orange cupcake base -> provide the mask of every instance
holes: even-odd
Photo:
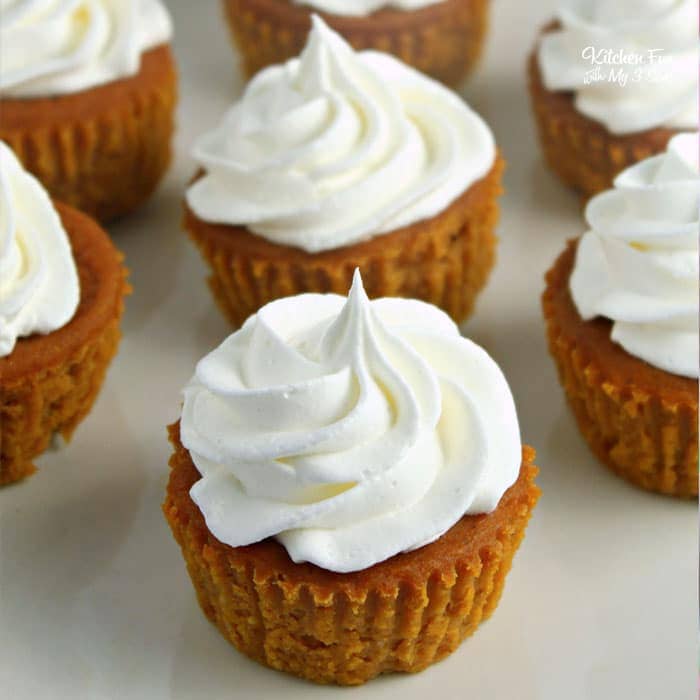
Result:
[[[625,135],[613,135],[604,125],[585,116],[576,109],[573,92],[557,92],[547,90],[543,83],[535,49],[529,59],[528,67],[530,96],[540,142],[545,160],[551,170],[567,185],[578,191],[586,199],[602,191],[612,188],[615,177],[622,171],[640,161],[665,150],[668,141],[680,131],[664,128],[657,128]],[[555,25],[549,25],[545,32],[552,29]]]
[[[540,492],[533,482],[538,469],[532,464],[534,450],[524,446],[520,476],[490,515],[465,516],[438,540],[415,551],[400,554],[365,570],[340,575],[307,563],[292,563],[285,549],[272,539],[236,549],[220,542],[208,531],[202,514],[189,496],[189,489],[201,477],[179,437],[179,423],[169,427],[169,435],[175,451],[170,461],[171,473],[163,511],[180,546],[203,612],[238,650],[262,664],[317,682],[356,685],[386,672],[417,672],[448,655],[492,613],[500,598],[506,576]]]
[[[200,219],[185,205],[184,226],[213,272],[209,284],[217,303],[235,328],[267,303],[276,299],[308,292],[347,294],[355,267],[360,268],[364,287],[369,297],[397,296],[420,299],[442,308],[457,322],[463,321],[471,313],[478,293],[486,283],[495,259],[496,237],[494,232],[498,219],[497,198],[502,191],[500,181],[505,162],[498,156],[492,169],[439,215],[352,246],[311,254],[297,248],[274,244],[240,226],[210,224]]]
[[[681,497],[698,497],[698,381],[663,371],[631,355],[610,339],[612,323],[603,317],[583,322],[576,309],[569,291],[569,280],[574,263],[577,241],[571,241],[546,276],[547,285],[542,299],[550,351],[556,363],[560,380],[582,433],[597,457],[618,475],[646,490]]]
[[[373,49],[393,54],[406,63],[452,87],[459,86],[475,66],[482,51],[489,20],[489,0],[445,0],[434,5],[410,11],[387,8],[363,17],[350,17],[317,12],[327,24],[342,35],[356,50]],[[310,18],[314,8],[294,4],[288,0],[223,0],[224,11],[235,43],[241,55],[244,73],[249,78],[263,68],[298,56],[305,44],[311,24]]]
[[[134,76],[76,93],[47,98],[0,98],[0,138],[12,148],[25,167],[39,179],[54,199],[64,202],[103,222],[110,221],[135,209],[151,195],[169,165],[176,98],[176,72],[170,48],[164,45],[143,53],[140,71]]]
[[[55,204],[70,240],[80,279],[81,293],[79,306],[72,320],[63,327],[47,335],[35,335],[19,339],[12,353],[0,359],[0,486],[22,479],[36,471],[32,460],[46,449],[55,433],[59,433],[68,441],[79,423],[89,412],[102,384],[107,368],[116,351],[120,337],[119,324],[123,309],[123,297],[129,290],[121,255],[114,247],[106,233],[90,218],[67,206]]]

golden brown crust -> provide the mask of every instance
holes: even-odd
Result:
[[[48,98],[0,98],[0,139],[6,141],[29,171],[38,177],[53,197],[79,209],[103,222],[119,217],[134,209],[150,196],[170,163],[176,95],[176,72],[170,48],[164,45],[144,53],[139,74],[76,93]]]
[[[631,355],[610,339],[611,322],[603,317],[583,322],[571,298],[568,285],[578,242],[572,240],[546,276],[547,285],[542,299],[550,351],[555,360],[561,381],[582,433],[599,459],[619,475],[645,489],[676,496],[695,497],[698,493],[698,381],[666,372]]]
[[[360,684],[383,672],[417,672],[452,652],[496,607],[514,554],[522,540],[529,517],[540,494],[535,483],[534,449],[524,447],[520,476],[490,515],[465,516],[437,541],[412,552],[400,554],[363,571],[344,574],[333,573],[307,563],[293,564],[283,547],[271,538],[250,546],[233,548],[218,541],[208,530],[201,513],[189,496],[189,489],[200,476],[179,437],[179,423],[169,427],[169,435],[175,451],[170,461],[171,473],[163,510],[182,551],[203,612],[240,651],[261,663],[320,683]]]
[[[445,0],[434,5],[410,11],[386,8],[364,17],[349,17],[317,12],[330,26],[344,36],[356,50],[375,49],[393,54],[406,63],[450,86],[457,87],[474,68],[481,53],[488,26],[489,0]],[[223,0],[224,9],[233,37],[242,57],[244,71],[249,78],[264,67],[283,62],[298,55],[304,47],[309,29],[312,10],[307,6],[293,4],[290,0]]]
[[[46,335],[35,335],[19,339],[12,353],[0,359],[0,486],[21,479],[35,471],[32,460],[46,449],[54,433],[59,433],[68,440],[80,421],[87,415],[100,388],[109,363],[116,352],[120,336],[119,324],[123,309],[123,299],[128,290],[122,258],[106,234],[93,220],[72,208],[56,203],[56,208],[68,233],[79,274],[81,290],[80,304],[72,320],[61,328]]]
[[[535,48],[528,61],[529,90],[540,142],[546,162],[550,168],[564,183],[578,191],[586,198],[612,187],[614,178],[623,170],[644,159],[664,151],[669,140],[680,131],[664,128],[657,128],[625,135],[613,135],[604,125],[585,116],[576,109],[572,92],[547,90],[543,83]],[[544,32],[553,30],[557,24],[548,24]]]
[[[350,286],[354,269],[360,267],[365,289],[370,298],[395,296],[421,299],[442,308],[457,322],[463,321],[471,312],[478,293],[486,283],[495,259],[496,236],[494,232],[498,218],[497,198],[501,191],[502,158],[497,157],[492,169],[439,215],[358,244],[314,254],[296,248],[275,244],[249,232],[245,227],[211,224],[199,219],[185,203],[184,225],[212,270],[209,282],[218,304],[236,328],[263,305],[275,299],[307,292],[346,294]]]

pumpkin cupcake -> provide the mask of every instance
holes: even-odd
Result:
[[[415,300],[388,298],[369,302],[357,272],[349,296],[307,294],[271,302],[200,362],[185,392],[181,420],[169,429],[174,450],[164,512],[182,551],[203,612],[240,651],[263,664],[321,683],[360,684],[383,672],[417,672],[452,652],[496,608],[513,557],[540,492],[534,484],[533,449],[521,446],[513,397],[499,368],[483,350],[460,335],[457,326],[435,307]]]
[[[548,274],[543,301],[550,350],[557,364],[559,376],[582,433],[597,456],[615,472],[642,488],[676,496],[698,496],[698,208],[700,204],[697,133],[674,136],[665,153],[646,160],[619,174],[614,188],[592,199],[585,212],[591,230],[579,240],[571,241]]]
[[[52,196],[104,222],[128,213],[151,195],[169,164],[176,91],[175,67],[168,43],[172,34],[169,15],[160,0],[77,0],[73,2],[48,1],[39,3],[22,0],[3,10],[0,32],[0,136],[16,153],[26,168],[42,182]]]
[[[68,440],[78,424],[89,412],[119,341],[119,323],[127,287],[122,259],[105,232],[91,219],[74,209],[51,201],[40,183],[24,169],[10,149],[0,142],[0,321],[0,486],[19,480],[34,472],[32,460],[45,450],[56,433]]]
[[[314,26],[301,57],[259,73],[217,128],[198,140],[193,153],[202,170],[187,191],[184,224],[212,269],[211,288],[222,309],[236,327],[270,300],[306,292],[346,293],[354,268],[360,267],[369,297],[398,296],[418,298],[444,308],[458,323],[468,316],[494,262],[502,163],[489,128],[457,95],[386,54],[371,52],[356,53],[316,16]]]
[[[304,46],[311,23],[312,12],[318,12],[326,23],[345,38],[355,50],[373,49],[393,54],[407,64],[452,87],[458,87],[474,68],[481,54],[488,27],[489,0],[223,0],[223,5],[235,44],[240,53],[243,71],[249,78],[265,67],[283,62],[298,55]]]
[[[530,93],[543,153],[550,168],[565,182],[587,198],[612,186],[615,176],[629,166],[652,155],[663,152],[669,140],[678,132],[697,129],[698,120],[698,41],[698,3],[694,0],[652,0],[641,4],[635,0],[612,2],[605,0],[562,0],[555,22],[546,27],[529,62]]]

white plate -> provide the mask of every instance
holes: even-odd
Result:
[[[362,700],[439,698],[443,700],[682,700],[697,696],[696,605],[697,526],[695,505],[640,492],[604,470],[588,451],[566,407],[545,344],[539,301],[543,274],[568,238],[584,231],[578,201],[545,170],[538,151],[526,93],[525,59],[538,27],[550,16],[554,2],[494,2],[492,29],[484,62],[464,94],[491,125],[508,161],[497,267],[465,332],[488,349],[504,369],[516,397],[524,440],[537,448],[543,494],[495,614],[447,660],[418,675],[384,677],[352,691],[315,686],[259,666],[238,654],[201,615],[180,554],[160,512],[168,471],[165,426],[178,416],[179,393],[198,359],[227,335],[228,327],[213,304],[204,280],[207,272],[192,244],[181,231],[181,195],[194,167],[187,154],[194,137],[214,124],[241,87],[217,1],[171,3],[177,29],[176,50],[182,78],[176,163],[156,197],[143,210],[111,230],[132,271],[133,295],[128,301],[122,344],[97,404],[68,447],[39,459],[40,472],[27,482],[0,491],[0,696],[7,700],[68,698],[72,700],[309,699],[349,696]]]

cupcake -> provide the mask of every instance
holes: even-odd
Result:
[[[587,198],[612,186],[615,176],[634,163],[664,151],[669,140],[680,131],[695,130],[698,124],[698,3],[694,0],[648,0],[643,3],[633,0],[562,0],[555,22],[546,27],[529,62],[530,93],[542,148],[549,167],[565,182]]]
[[[452,652],[496,607],[513,557],[540,492],[534,484],[533,449],[521,446],[514,402],[500,369],[482,349],[460,335],[455,323],[435,307],[415,300],[386,298],[370,302],[357,272],[349,296],[309,294],[273,301],[201,361],[185,391],[181,420],[169,429],[174,450],[164,512],[182,551],[203,612],[239,650],[260,663],[321,683],[360,684],[385,671],[417,672]]]
[[[675,136],[666,151],[629,168],[616,178],[614,188],[593,198],[585,209],[590,230],[579,240],[572,240],[547,275],[543,304],[550,350],[556,362],[560,379],[583,435],[599,459],[618,474],[644,489],[677,496],[698,496],[698,208],[700,204],[700,177],[698,171],[698,133]]]
[[[489,0],[224,0],[223,6],[235,45],[240,53],[243,71],[249,78],[264,67],[283,62],[298,55],[304,46],[311,23],[312,12],[316,12],[356,50],[373,49],[393,54],[407,64],[452,87],[458,87],[475,66],[481,53],[488,25]]]
[[[195,142],[194,155],[202,169],[187,191],[184,224],[212,270],[211,287],[217,302],[236,327],[270,300],[307,292],[346,293],[355,267],[360,267],[369,297],[398,296],[421,299],[441,307],[459,323],[468,316],[494,262],[502,163],[489,128],[457,95],[386,54],[369,51],[357,54],[316,16],[302,57],[259,73],[218,127]]]
[[[40,183],[24,169],[10,149],[0,142],[0,486],[19,480],[34,472],[32,460],[47,448],[56,433],[68,440],[79,423],[89,412],[119,341],[119,323],[127,287],[122,259],[107,235],[92,219],[68,206],[52,202]]]
[[[0,139],[7,143],[53,197],[105,222],[130,212],[150,196],[169,165],[176,90],[176,74],[170,49],[171,21],[161,0],[76,0],[72,2],[18,0],[3,10],[0,31]]]

